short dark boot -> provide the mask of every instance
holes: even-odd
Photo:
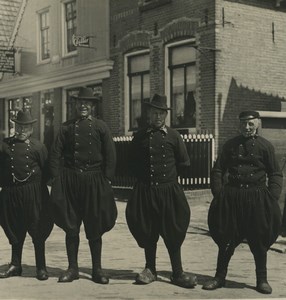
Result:
[[[79,235],[75,236],[70,236],[66,235],[66,247],[69,265],[68,269],[61,274],[58,280],[59,283],[64,283],[79,279],[78,262],[77,262],[79,243]]]
[[[204,283],[204,286],[203,284],[202,289],[207,290],[214,290],[225,286],[225,279],[223,278],[215,277],[210,280]]]
[[[21,266],[17,266],[10,264],[9,265],[9,266],[7,270],[1,273],[0,274],[0,278],[7,278],[17,276],[21,276],[22,274],[22,268]]]
[[[220,247],[218,252],[217,263],[216,273],[214,277],[203,284],[202,289],[207,290],[213,290],[224,287],[226,282],[225,280],[227,273],[229,263],[235,249],[234,245],[230,242],[224,246]]]
[[[267,266],[266,268],[267,262],[267,252],[261,252],[254,252],[254,256],[256,268],[256,289],[259,293],[266,294],[270,294],[272,293],[272,289],[267,280]]]
[[[261,293],[264,294],[270,294],[272,293],[272,289],[267,280],[266,279],[262,280],[262,279],[257,281],[256,290]]]
[[[89,240],[90,251],[91,255],[92,263],[92,281],[96,283],[103,284],[107,284],[109,283],[109,279],[105,272],[102,269],[101,264],[102,244],[102,238],[98,238],[100,239],[93,240]]]
[[[149,284],[157,280],[157,273],[148,268],[145,268],[142,272],[137,274],[135,278],[135,282],[138,284],[143,284],[141,285]]]
[[[173,249],[169,247],[168,250],[169,255],[172,267],[172,269],[173,273],[170,279],[172,284],[185,288],[194,288],[197,284],[197,277],[194,275],[188,275],[183,271],[181,255],[181,247],[174,249]]]
[[[77,269],[74,269],[70,268],[68,269],[61,274],[58,280],[58,282],[63,283],[71,282],[75,280],[78,280],[79,278],[79,273]]]
[[[35,254],[36,268],[36,278],[41,281],[47,280],[49,277],[48,273],[46,269],[45,252],[45,242],[43,241],[33,241],[34,245]]]
[[[183,271],[180,275],[176,276],[172,275],[171,278],[171,282],[175,285],[185,288],[194,288],[197,284],[197,277],[194,275],[188,275],[184,272]]]
[[[95,269],[97,270],[93,270],[92,275],[92,281],[96,283],[103,284],[107,284],[109,283],[109,279],[108,277],[102,269]]]
[[[44,268],[40,269],[37,269],[36,274],[36,278],[41,281],[47,280],[49,277],[47,270]]]
[[[21,276],[22,274],[22,269],[21,265],[22,257],[22,253],[24,241],[22,241],[20,242],[12,245],[11,263],[8,265],[8,269],[0,274],[0,278],[7,278],[17,276]]]

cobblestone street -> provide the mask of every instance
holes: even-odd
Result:
[[[286,297],[286,280],[285,276],[286,258],[284,251],[286,241],[280,239],[269,252],[268,261],[269,281],[273,289],[272,295],[262,295],[255,291],[255,275],[253,258],[246,243],[238,247],[230,263],[226,287],[213,291],[206,291],[201,288],[204,281],[214,274],[216,262],[217,248],[207,232],[206,220],[210,197],[204,195],[200,196],[199,191],[195,197],[188,195],[192,211],[191,225],[182,249],[182,255],[185,272],[198,274],[198,285],[193,289],[183,289],[171,284],[169,279],[171,271],[168,255],[162,240],[158,243],[157,261],[158,281],[146,286],[139,286],[134,284],[134,278],[136,273],[142,270],[144,266],[144,251],[138,247],[128,230],[124,214],[126,202],[118,201],[118,219],[114,229],[104,236],[103,253],[103,266],[110,277],[110,285],[97,285],[90,280],[91,268],[91,262],[88,245],[82,229],[79,255],[80,279],[71,283],[61,284],[57,282],[58,275],[67,268],[67,261],[64,242],[65,238],[64,233],[56,226],[46,244],[46,254],[48,269],[50,276],[49,280],[42,282],[35,279],[34,254],[30,236],[26,240],[23,256],[23,276],[0,280],[0,299],[114,299],[199,299],[276,298]],[[6,263],[10,262],[10,247],[1,229],[0,233],[1,245],[1,271],[6,268]]]

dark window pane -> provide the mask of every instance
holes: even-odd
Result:
[[[131,130],[135,130],[141,127],[146,125],[147,121],[147,116],[145,107],[144,102],[149,100],[150,96],[150,77],[149,73],[150,65],[150,59],[149,54],[144,54],[142,55],[133,56],[128,58],[128,67],[129,87],[130,95],[129,93],[130,107],[130,122],[129,126]]]
[[[191,44],[184,45],[170,48],[169,59],[169,65],[171,81],[171,105],[173,108],[171,115],[171,125],[178,128],[191,127],[195,127],[196,107],[195,99],[196,81],[196,67],[195,63],[196,55],[195,48],[191,47]]]

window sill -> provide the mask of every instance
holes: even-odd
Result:
[[[77,56],[78,53],[77,50],[72,52],[66,53],[62,56],[62,59],[68,58],[72,57]]]
[[[47,59],[38,61],[37,64],[38,65],[42,65],[49,64],[51,62],[51,58],[49,58]]]

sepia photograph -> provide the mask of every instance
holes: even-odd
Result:
[[[286,299],[286,0],[0,0],[0,300],[79,300],[102,299],[142,300],[171,299]]]

